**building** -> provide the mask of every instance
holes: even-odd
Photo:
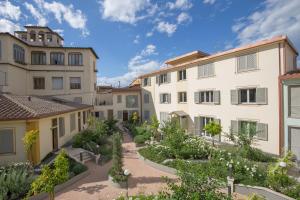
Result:
[[[58,99],[54,99],[49,97],[25,96],[6,94],[0,94],[0,164],[7,164],[11,162],[22,162],[27,160],[27,156],[22,139],[27,131],[34,130],[39,130],[38,142],[34,145],[33,162],[36,164],[40,162],[47,154],[60,148],[82,129],[87,122],[87,118],[93,107],[90,105],[86,105]]]
[[[74,47],[67,47],[63,46],[63,38],[57,33],[52,30],[48,27],[30,26],[25,26],[26,31],[16,31],[14,35],[7,33],[0,33],[0,92],[22,95],[39,95],[43,96],[48,95],[54,96],[68,100],[93,105],[95,97],[96,77],[96,63],[98,56],[92,48]]]
[[[96,102],[94,108],[94,117],[101,119],[116,119],[120,121],[127,121],[135,111],[141,117],[141,109],[143,106],[141,100],[141,90],[139,82],[136,83],[134,83],[127,87],[118,88],[114,88],[109,86],[97,86],[97,93]]]
[[[88,116],[94,105],[96,96],[96,64],[98,57],[94,50],[89,47],[69,47],[63,46],[64,39],[57,33],[48,27],[32,26],[25,26],[25,31],[16,31],[13,35],[9,33],[0,33],[0,164],[4,164],[8,162],[25,161],[27,159],[22,140],[26,131],[34,129],[40,130],[39,141],[35,148],[35,152],[34,163],[39,163],[49,152],[57,150],[68,141],[77,133],[82,130],[86,122]]]
[[[295,71],[284,75],[280,76],[280,87],[281,93],[280,97],[282,106],[280,111],[283,117],[281,123],[280,122],[282,135],[281,140],[283,144],[285,149],[293,152],[296,156],[299,161],[300,159],[300,71]]]
[[[142,86],[142,112],[144,117],[151,115],[156,115],[161,122],[171,117],[177,117],[182,125],[188,132],[208,138],[211,138],[209,134],[204,132],[203,128],[209,121],[214,120],[221,124],[225,133],[231,132],[236,133],[244,127],[256,127],[257,132],[255,145],[264,151],[274,154],[279,155],[283,147],[281,139],[280,123],[281,115],[280,111],[279,86],[278,77],[296,69],[296,59],[298,52],[286,36],[279,36],[252,44],[210,55],[199,51],[195,51],[166,61],[167,66],[161,69],[141,76]],[[229,140],[223,133],[219,140],[225,142]]]

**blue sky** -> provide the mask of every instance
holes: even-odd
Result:
[[[65,40],[65,46],[82,46],[93,47],[100,57],[97,64],[99,72],[98,79],[98,84],[111,84],[116,85],[119,80],[123,86],[139,75],[157,69],[162,66],[164,61],[172,57],[195,50],[199,50],[210,53],[214,53],[266,38],[281,34],[287,34],[299,50],[300,48],[300,0],[182,0],[57,0],[0,0],[0,31],[12,32],[27,24],[47,26],[61,33]]]

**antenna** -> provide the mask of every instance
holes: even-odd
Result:
[[[118,81],[118,88],[120,88],[120,81]]]

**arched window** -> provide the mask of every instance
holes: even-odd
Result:
[[[31,31],[30,34],[30,40],[31,42],[35,42],[36,40],[36,35],[35,31]]]
[[[43,31],[40,31],[38,34],[38,38],[39,42],[44,42],[45,36]]]

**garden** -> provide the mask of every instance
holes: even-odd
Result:
[[[150,123],[126,125],[134,137],[136,143],[136,137],[142,135],[144,138],[143,144],[149,144],[139,150],[139,154],[147,159],[160,164],[177,169],[181,185],[169,183],[170,194],[165,193],[155,197],[155,199],[176,199],[178,193],[187,199],[228,199],[218,192],[217,188],[226,187],[227,177],[229,174],[229,166],[232,166],[233,176],[236,184],[241,184],[253,186],[259,186],[269,188],[275,191],[296,199],[300,199],[300,185],[295,178],[288,175],[288,171],[293,167],[293,156],[291,152],[286,152],[284,157],[278,158],[253,147],[255,140],[255,133],[250,127],[240,131],[238,134],[230,133],[226,136],[231,139],[233,145],[225,144],[215,144],[200,137],[188,135],[185,132],[175,120],[171,120],[161,125],[153,118]],[[210,122],[204,129],[213,136],[222,133],[222,127],[214,122]],[[203,193],[199,185],[199,180],[208,193]],[[154,199],[147,196],[139,196],[139,199]],[[207,185],[207,181],[214,183]],[[160,135],[164,137],[160,141]],[[208,196],[201,197],[202,194]],[[212,195],[218,195],[212,198]],[[212,185],[216,186],[211,188]]]

